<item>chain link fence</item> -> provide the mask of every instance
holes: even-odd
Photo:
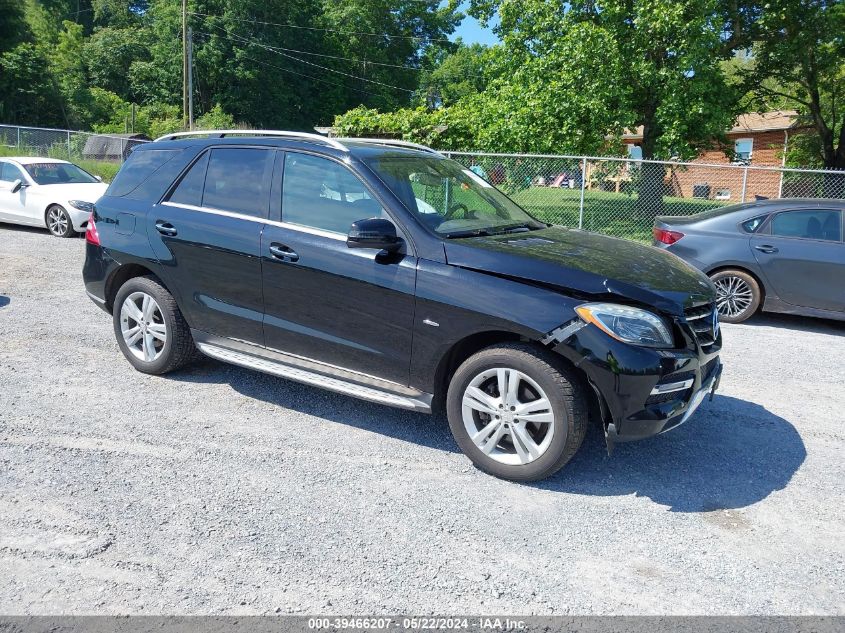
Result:
[[[579,156],[443,152],[490,181],[538,218],[546,221],[646,242],[651,242],[653,219],[659,215],[688,215],[726,205],[772,198],[845,198],[845,171],[816,170],[725,164],[687,163]]]
[[[121,164],[128,156],[133,148],[139,144],[149,142],[148,138],[139,134],[104,134],[60,129],[5,125],[0,125],[0,155],[13,156],[34,156],[55,158],[74,162],[90,172],[101,176],[106,180],[111,180]]]
[[[687,215],[726,205],[771,198],[845,198],[845,171],[800,169],[730,164],[636,160],[620,158],[555,155],[453,152],[442,152],[468,167],[508,194],[535,216],[545,221],[642,241],[650,242],[653,219],[659,215]],[[102,134],[60,129],[0,125],[0,155],[41,156],[69,160],[109,182],[134,147],[151,140],[139,134]]]

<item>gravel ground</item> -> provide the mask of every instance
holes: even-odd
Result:
[[[503,482],[476,471],[457,450],[444,419],[389,409],[208,360],[165,378],[136,373],[117,350],[109,318],[84,295],[81,276],[84,242],[2,225],[0,237],[0,614],[115,614],[408,613],[621,614],[845,614],[844,464],[845,429],[845,324],[786,317],[760,317],[745,326],[724,325],[724,375],[719,395],[684,426],[658,438],[621,446],[608,458],[599,432],[592,433],[572,463],[551,480],[533,486]]]

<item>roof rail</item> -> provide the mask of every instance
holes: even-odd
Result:
[[[172,140],[183,137],[203,135],[201,136],[216,136],[221,138],[232,135],[263,136],[270,136],[304,140],[315,142],[319,142],[343,151],[349,151],[346,146],[334,139],[312,133],[272,130],[243,130],[232,129],[228,130],[198,130],[172,133],[164,135],[156,139],[155,142],[166,140]]]
[[[415,149],[436,155],[445,159],[445,156],[438,151],[427,146],[407,141],[391,139],[369,138],[346,138],[339,140],[344,140],[352,142],[359,142],[377,144],[388,146],[402,147],[411,149]]]

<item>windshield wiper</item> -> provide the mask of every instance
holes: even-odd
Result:
[[[501,227],[497,227],[497,228],[494,234],[513,233],[533,230],[537,230],[541,227],[537,227],[533,224],[528,222],[518,224]]]
[[[447,233],[443,236],[447,239],[460,238],[471,237],[484,236],[488,236],[492,233],[487,229],[473,229],[469,230],[458,231]]]

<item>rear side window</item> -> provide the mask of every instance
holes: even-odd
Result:
[[[202,196],[205,179],[209,153],[205,152],[190,168],[171,195],[169,201],[176,203],[198,206],[202,205]]]
[[[783,212],[776,215],[773,219],[771,225],[771,233],[776,236],[793,237],[832,241],[841,241],[841,215],[839,211],[831,210],[801,210]]]
[[[211,151],[208,163],[202,201],[202,206],[265,218],[267,215],[269,198],[268,191],[273,165],[274,152],[262,149],[216,148]]]
[[[106,195],[118,197],[127,195],[134,190],[142,183],[182,152],[182,149],[170,149],[166,150],[151,150],[133,151],[118,173],[108,189]]]
[[[747,220],[742,223],[742,227],[745,231],[749,233],[753,233],[757,231],[764,222],[767,216],[768,215],[763,215]]]

